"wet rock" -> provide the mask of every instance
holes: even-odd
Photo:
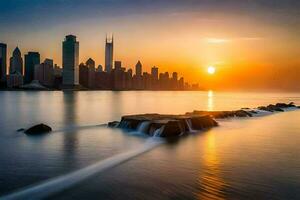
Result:
[[[252,117],[252,114],[247,112],[247,111],[242,110],[238,110],[234,112],[235,116],[238,117]]]
[[[170,137],[178,136],[183,134],[189,132],[191,127],[196,130],[200,130],[212,127],[217,125],[217,122],[213,118],[208,115],[197,115],[193,114],[181,115],[170,115],[148,114],[142,114],[144,115],[139,115],[123,116],[120,123],[116,126],[119,128],[128,129],[139,131],[151,136]],[[117,124],[117,122],[110,122],[111,125]],[[187,123],[189,119],[190,125]]]
[[[175,121],[168,121],[163,128],[160,134],[158,135],[161,137],[173,137],[181,135],[183,132],[184,131],[181,126],[180,121],[173,120]]]
[[[113,128],[117,127],[119,124],[119,122],[117,121],[112,121],[114,122],[109,122],[108,125],[108,127]]]
[[[273,111],[285,112],[284,111],[284,110],[277,106],[272,104],[271,104],[267,106],[267,108]]]
[[[265,106],[261,106],[257,108],[260,110],[271,112],[275,112],[273,110]]]
[[[196,130],[200,130],[210,128],[218,125],[216,121],[211,117],[209,115],[206,115],[202,116],[195,116],[191,117],[190,121],[191,119],[192,128]]]
[[[229,111],[198,111],[188,112],[183,115],[171,115],[151,114],[131,115],[127,116],[123,116],[120,122],[111,122],[107,125],[110,127],[115,127],[134,130],[150,135],[150,136],[171,137],[179,136],[183,134],[193,132],[196,130],[201,130],[213,127],[219,124],[213,119],[219,119],[235,117],[251,117],[255,114],[258,114],[260,110],[271,112],[284,112],[283,108],[295,107],[294,103],[292,102],[288,104],[284,103],[278,103],[275,105],[271,104],[267,106],[262,106],[258,107],[258,110],[253,110],[249,108],[243,108],[239,110]]]
[[[39,124],[37,125],[36,125],[32,127],[31,127],[24,132],[25,134],[34,135],[40,134],[47,133],[52,131],[52,128],[50,126],[43,124]]]
[[[287,105],[290,107],[295,107],[297,106],[293,103],[295,102],[291,102]]]
[[[276,107],[281,108],[286,108],[290,107],[289,104],[282,103],[279,103],[275,104]]]

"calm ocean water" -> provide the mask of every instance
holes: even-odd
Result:
[[[300,199],[300,110],[247,119],[238,119],[222,120],[219,127],[187,137],[173,143],[161,142],[149,147],[149,138],[135,133],[127,133],[120,130],[97,126],[114,120],[119,120],[122,115],[130,114],[149,113],[179,114],[195,110],[229,110],[244,107],[254,107],[271,103],[293,101],[300,106],[300,93],[230,93],[208,92],[113,92],[109,91],[53,92],[23,92],[1,91],[0,99],[0,196],[12,193],[17,190],[30,187],[46,180],[73,172],[102,161],[109,166],[105,171],[99,171],[83,181],[78,180],[77,184],[51,196],[47,199]],[[27,136],[15,130],[25,128],[40,122],[48,124],[54,129],[54,133],[33,137]],[[124,159],[123,152],[127,158],[125,163],[119,163]],[[132,157],[132,151],[140,155]]]

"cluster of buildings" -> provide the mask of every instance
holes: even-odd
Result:
[[[104,69],[101,64],[96,67],[95,61],[90,57],[85,63],[79,64],[79,43],[74,35],[67,35],[62,44],[62,68],[53,63],[53,59],[45,59],[42,63],[38,52],[28,52],[24,57],[24,63],[21,52],[18,47],[15,48],[9,62],[9,70],[7,70],[7,45],[0,42],[0,88],[38,89],[83,89],[116,90],[183,90],[198,89],[198,85],[190,85],[184,82],[183,77],[179,78],[177,72],[170,74],[167,72],[161,74],[156,66],[151,68],[151,73],[143,72],[143,68],[142,63],[138,60],[133,73],[133,69],[127,69],[123,66],[121,61],[114,61],[114,42],[113,37],[105,39],[105,62]]]

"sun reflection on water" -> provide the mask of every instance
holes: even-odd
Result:
[[[203,160],[204,170],[199,176],[199,181],[198,179],[200,191],[198,195],[198,199],[215,199],[220,200],[225,199],[224,187],[225,189],[226,184],[222,176],[220,166],[220,158],[216,149],[215,135],[211,132],[209,132],[206,136],[204,144],[204,153]]]
[[[212,90],[209,90],[208,92],[208,96],[207,100],[208,98],[207,105],[207,110],[210,111],[214,110],[214,94]]]

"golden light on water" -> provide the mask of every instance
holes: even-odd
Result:
[[[199,183],[202,190],[202,191],[198,196],[199,199],[204,200],[202,199],[207,200],[213,199],[218,200],[224,200],[225,198],[223,191],[226,185],[226,183],[222,176],[221,166],[220,165],[221,161],[219,155],[217,151],[215,134],[214,132],[210,132],[205,135],[205,142],[203,147],[204,151],[203,163],[205,168],[204,169],[199,177]]]
[[[214,109],[214,97],[213,92],[214,91],[210,90],[208,92],[207,110],[209,111],[213,111]]]

